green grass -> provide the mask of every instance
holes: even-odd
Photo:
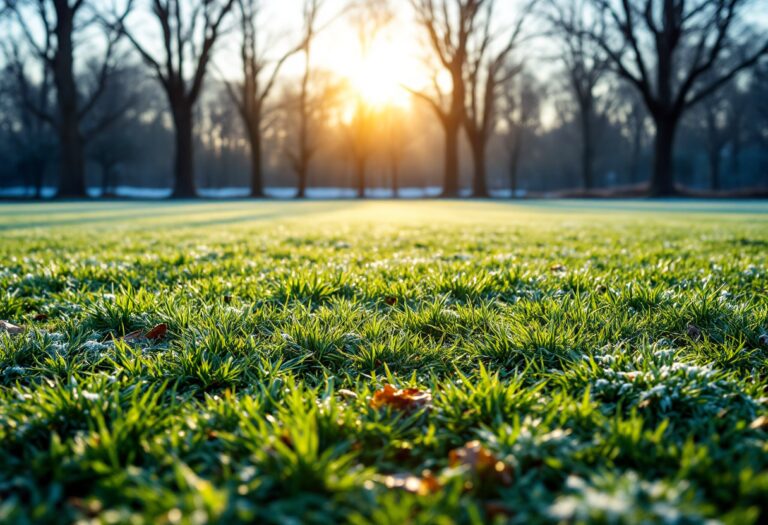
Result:
[[[0,522],[430,524],[500,522],[523,523],[759,523],[768,521],[768,423],[768,315],[768,205],[763,203],[573,202],[554,203],[354,202],[286,203],[282,202],[23,204],[0,205],[0,318],[27,328],[19,335],[0,334]],[[371,396],[386,384],[429,391],[433,401],[410,410],[371,407]],[[477,440],[500,471],[456,459],[456,449]],[[165,339],[124,342],[123,335],[167,323]],[[396,487],[407,475],[426,488],[420,492]]]

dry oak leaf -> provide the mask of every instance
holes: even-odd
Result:
[[[153,340],[160,340],[165,338],[168,329],[166,323],[161,323],[145,333],[143,330],[137,330],[126,334],[122,339],[126,342],[134,342],[146,339]]]
[[[22,333],[24,329],[9,322],[4,320],[0,320],[0,332],[6,332],[11,335],[16,335]]]
[[[167,333],[168,329],[167,325],[165,323],[161,323],[154,327],[149,331],[147,332],[145,336],[147,339],[156,340],[164,339]]]
[[[398,489],[422,496],[436,493],[441,488],[441,484],[433,475],[430,471],[424,471],[421,477],[408,474],[395,474],[385,476],[383,482],[386,487],[390,489]]]
[[[468,469],[481,478],[497,481],[504,485],[510,485],[512,482],[512,468],[504,462],[497,459],[492,452],[487,449],[478,441],[474,440],[467,443],[462,447],[457,449],[452,450],[449,454],[449,463],[451,467],[463,467]]]
[[[369,406],[375,409],[385,407],[389,407],[398,410],[415,410],[431,406],[432,397],[430,391],[423,391],[415,388],[399,389],[387,383],[383,388],[375,392]]]

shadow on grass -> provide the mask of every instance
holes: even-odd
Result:
[[[350,208],[358,204],[353,201],[329,201],[297,204],[271,201],[247,201],[220,203],[209,203],[175,202],[171,201],[154,204],[121,204],[118,208],[101,206],[94,211],[89,204],[71,203],[67,206],[60,204],[51,205],[52,211],[45,202],[32,207],[26,206],[24,211],[15,210],[7,214],[0,210],[0,231],[9,231],[40,228],[49,228],[69,226],[109,224],[117,222],[125,222],[130,225],[132,219],[136,220],[133,226],[151,229],[174,227],[191,228],[261,221],[317,214],[323,214]],[[4,215],[34,215],[39,214],[41,220],[17,222],[2,222]],[[154,218],[163,219],[157,222],[150,222]]]

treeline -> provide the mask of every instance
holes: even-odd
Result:
[[[588,194],[608,188],[656,196],[674,195],[684,188],[718,191],[768,186],[768,36],[745,17],[754,6],[747,0],[537,0],[510,4],[488,0],[362,0],[343,6],[321,0],[301,0],[295,7],[283,2],[278,9],[295,9],[296,29],[279,44],[267,45],[268,23],[260,0],[150,0],[145,6],[127,0],[118,6],[93,0],[0,0],[0,65],[0,191],[12,196],[73,198],[116,195],[128,187],[170,191],[173,197],[190,198],[218,188],[245,188],[253,198],[272,194],[304,196],[314,187],[347,188],[357,196],[393,194],[418,188],[448,197],[510,195],[569,189]],[[371,104],[339,73],[316,60],[319,37],[341,26],[356,33],[363,53],[389,25],[412,23],[422,38],[421,54],[432,85],[407,87],[412,104]],[[238,75],[221,70],[236,63]]]

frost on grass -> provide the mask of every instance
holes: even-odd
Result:
[[[342,214],[301,215],[301,221],[264,220],[221,223],[213,211],[209,225],[203,209],[238,208],[239,204],[200,203],[198,226],[188,227],[190,205],[162,207],[161,222],[143,212],[140,220],[95,222],[25,235],[0,227],[0,318],[25,329],[19,334],[0,333],[0,522],[17,523],[447,523],[704,523],[711,520],[742,525],[768,522],[768,417],[765,222],[737,214],[724,221],[673,213],[662,221],[657,214],[599,216],[537,212],[533,202],[522,217],[517,206],[494,206],[494,213],[421,202],[425,217],[387,226],[392,214],[377,214],[375,220],[338,220]],[[259,203],[286,215],[287,203]]]
[[[611,406],[619,404],[628,409],[635,408],[663,417],[693,421],[700,418],[722,417],[725,413],[736,414],[740,417],[753,417],[760,406],[756,400],[745,394],[739,384],[728,375],[712,366],[691,365],[681,360],[685,358],[676,350],[653,347],[637,351],[630,357],[621,351],[613,353],[603,353],[594,357],[597,367],[591,383],[593,398]]]
[[[700,513],[700,508],[707,508],[706,504],[700,501],[694,489],[685,481],[671,483],[664,481],[650,481],[643,479],[635,472],[630,471],[620,475],[610,474],[596,475],[586,480],[576,476],[571,476],[567,479],[566,488],[567,495],[561,496],[549,509],[549,515],[553,518],[570,523],[618,523],[630,525],[652,523],[661,523],[671,525],[689,524],[714,525],[720,522],[706,517]]]

